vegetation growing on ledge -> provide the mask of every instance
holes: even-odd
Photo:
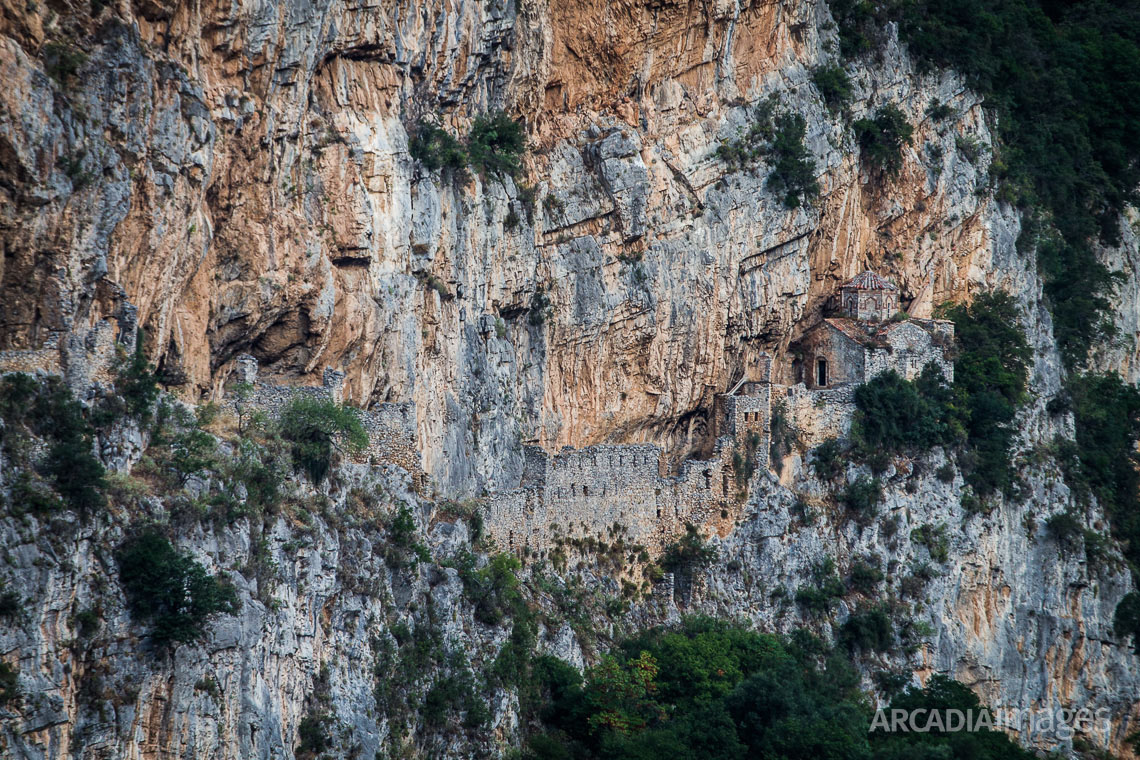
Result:
[[[409,139],[409,154],[429,171],[441,170],[464,181],[467,177],[469,168],[485,173],[517,177],[521,170],[521,158],[527,148],[522,124],[513,120],[502,111],[476,117],[466,140],[463,144],[440,126],[424,121],[417,122]]]
[[[984,95],[987,106],[997,110],[996,133],[1002,149],[990,170],[1000,185],[999,196],[1027,212],[1021,247],[1037,246],[1039,267],[1054,316],[1054,332],[1069,367],[1081,365],[1091,343],[1113,331],[1107,318],[1114,278],[1096,258],[1093,246],[1098,239],[1109,244],[1119,241],[1119,218],[1126,205],[1137,205],[1140,182],[1140,7],[1133,3],[1112,3],[1089,0],[1065,4],[1034,0],[966,0],[950,3],[932,0],[898,3],[887,0],[829,0],[839,30],[842,55],[859,55],[879,47],[886,40],[886,22],[897,22],[900,37],[922,68],[950,67],[964,74],[970,86]]]
[[[152,640],[161,645],[198,640],[204,635],[204,626],[209,616],[218,612],[235,614],[239,608],[234,588],[211,575],[189,555],[179,552],[157,528],[149,527],[139,531],[123,542],[116,552],[120,578],[132,614],[136,619],[150,623]]]
[[[85,516],[105,506],[105,470],[94,454],[93,429],[84,412],[62,379],[55,376],[41,382],[27,374],[9,374],[0,379],[0,446],[5,456],[22,472],[13,489],[17,508],[40,512],[50,512],[65,506]],[[49,443],[46,455],[33,462],[33,435]]]
[[[873,168],[889,177],[893,177],[897,175],[902,165],[902,149],[910,142],[913,132],[913,128],[897,105],[890,103],[879,109],[873,118],[857,120],[852,126],[861,151],[862,158],[870,163]]]
[[[806,122],[800,114],[784,110],[777,112],[775,100],[769,99],[755,106],[752,122],[747,131],[738,138],[720,145],[716,152],[717,157],[726,162],[733,171],[739,171],[762,159],[772,167],[766,183],[768,189],[780,196],[787,208],[792,209],[813,202],[819,193],[815,162],[805,145]]]
[[[283,410],[279,424],[282,438],[289,443],[295,468],[306,473],[315,484],[323,481],[331,467],[334,450],[346,454],[357,453],[367,447],[369,439],[356,410],[327,399],[306,397],[295,397]]]

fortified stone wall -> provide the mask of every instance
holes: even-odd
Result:
[[[643,545],[654,555],[685,533],[688,524],[725,534],[737,515],[743,486],[736,479],[732,456],[737,452],[731,437],[719,438],[712,459],[685,461],[676,475],[663,475],[663,451],[654,444],[602,445],[575,450],[570,448],[552,457],[536,447],[527,450],[528,468],[520,488],[490,495],[484,524],[488,534],[503,548],[514,552],[551,547],[557,538],[609,537],[616,527],[629,543]],[[755,449],[756,472],[766,469],[767,439]],[[764,462],[758,460],[763,450]]]

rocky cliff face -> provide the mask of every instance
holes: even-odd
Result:
[[[178,394],[189,401],[217,397],[238,354],[251,352],[275,381],[316,384],[326,366],[345,371],[345,396],[357,403],[415,401],[422,462],[440,495],[458,498],[518,486],[525,442],[556,447],[653,440],[678,457],[704,446],[713,395],[728,388],[763,351],[778,354],[807,327],[839,281],[869,266],[895,278],[910,314],[927,317],[935,304],[996,286],[1018,294],[1035,351],[1034,402],[1023,414],[1022,451],[1066,429],[1044,406],[1060,387],[1061,371],[1032,258],[1017,253],[1018,216],[993,198],[988,176],[990,133],[981,101],[951,73],[919,74],[898,45],[849,69],[855,88],[849,114],[831,114],[811,81],[812,67],[835,60],[835,30],[824,2],[505,2],[317,3],[4,3],[0,31],[0,351],[61,347],[63,367],[80,362],[88,327],[137,308],[149,355]],[[37,526],[7,527],[20,593],[36,601],[22,630],[6,633],[3,652],[44,700],[12,720],[7,740],[30,756],[67,757],[82,727],[88,753],[241,757],[287,755],[318,664],[331,662],[331,699],[366,756],[389,738],[361,677],[365,643],[429,598],[447,616],[442,630],[477,664],[502,633],[465,625],[454,576],[424,571],[401,587],[355,596],[351,579],[330,577],[350,543],[375,540],[364,527],[346,538],[314,528],[312,549],[283,562],[280,608],[248,602],[242,617],[217,630],[205,650],[180,650],[173,661],[136,663],[124,615],[108,621],[105,647],[72,669],[66,619],[97,573],[98,528],[83,528],[63,550],[46,545]],[[1028,529],[1070,502],[1056,472],[1027,469],[1032,498],[967,521],[919,613],[936,632],[910,666],[954,672],[999,705],[1108,705],[1115,718],[1103,740],[1117,750],[1137,719],[1138,663],[1110,634],[1112,609],[1129,584],[1119,571],[1100,577]],[[789,628],[797,619],[770,596],[774,587],[795,589],[813,562],[871,551],[904,567],[921,547],[827,520],[805,527],[790,519],[791,493],[821,488],[793,462],[780,485],[757,483],[749,517],[724,545],[744,568],[698,584],[684,604]],[[822,191],[817,205],[790,210],[765,186],[768,166],[732,171],[714,151],[748,127],[754,105],[770,97],[803,116]],[[408,156],[409,129],[423,117],[463,135],[476,115],[498,108],[526,121],[530,146],[522,178],[428,174]],[[862,167],[848,121],[896,102],[916,128],[896,179]],[[905,538],[913,524],[962,521],[954,489],[926,474],[896,475],[888,499]],[[1116,317],[1126,339],[1096,359],[1136,379],[1137,241],[1128,233],[1121,248],[1103,254],[1127,274]],[[123,705],[80,719],[78,686],[91,662],[108,669]],[[241,530],[186,539],[203,558],[242,554],[254,539]],[[566,656],[582,657],[567,628],[545,643]],[[635,609],[635,620],[676,615],[678,601]],[[511,739],[509,704],[496,706],[495,736]],[[211,673],[222,686],[220,699],[192,687]],[[945,122],[925,115],[936,99],[955,110]],[[278,545],[297,540],[292,527],[273,527]]]

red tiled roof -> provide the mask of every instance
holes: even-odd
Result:
[[[841,289],[872,290],[888,290],[893,291],[897,289],[894,285],[883,278],[876,273],[870,270],[865,270],[841,286]]]

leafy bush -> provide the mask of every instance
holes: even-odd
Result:
[[[911,538],[914,543],[926,547],[932,559],[937,562],[946,562],[949,556],[949,540],[945,524],[936,525],[926,524],[917,527],[912,531]]]
[[[442,170],[460,179],[466,179],[469,165],[481,172],[517,176],[521,169],[521,157],[526,148],[522,124],[511,119],[502,111],[476,117],[464,145],[443,128],[424,121],[418,122],[409,140],[409,154],[429,171]]]
[[[797,113],[781,113],[774,120],[775,133],[768,150],[772,169],[765,186],[782,198],[785,208],[794,209],[811,202],[818,196],[820,188],[816,176],[816,164],[804,143],[806,124],[804,117]]]
[[[310,712],[305,715],[299,723],[297,731],[299,742],[295,755],[300,758],[316,758],[332,747],[332,741],[329,730],[333,720],[329,713],[319,712]]]
[[[836,599],[841,599],[847,590],[836,572],[835,562],[829,556],[813,566],[811,574],[813,582],[809,585],[803,585],[798,588],[795,595],[795,600],[810,612],[821,613],[828,611]]]
[[[897,175],[902,166],[902,149],[910,142],[913,132],[913,128],[897,105],[891,103],[880,108],[872,118],[859,119],[852,125],[864,160],[868,161],[873,168],[890,177]]]
[[[511,119],[502,110],[492,114],[479,116],[475,120],[468,135],[467,148],[469,163],[482,172],[515,176],[521,171],[521,157],[526,149],[525,136],[522,124]]]
[[[769,189],[781,196],[786,207],[795,208],[812,201],[818,196],[819,188],[816,178],[815,163],[803,141],[806,131],[806,122],[800,114],[787,111],[777,111],[775,100],[769,99],[757,105],[753,111],[752,122],[746,132],[738,138],[718,146],[716,155],[734,171],[742,169],[764,157],[773,168],[766,182]]]
[[[466,177],[468,158],[462,144],[442,127],[420,120],[409,139],[409,154],[429,171],[442,170],[460,177]]]
[[[863,476],[847,485],[839,497],[839,501],[854,517],[857,523],[861,525],[868,525],[877,512],[877,507],[882,495],[882,489],[879,480]]]
[[[0,707],[5,707],[8,703],[20,700],[22,693],[19,683],[19,675],[17,670],[8,662],[0,662]]]
[[[877,566],[868,562],[858,560],[852,563],[849,581],[852,588],[864,594],[871,594],[884,579],[884,574]]]
[[[1131,638],[1135,653],[1140,657],[1140,592],[1132,591],[1125,595],[1115,610],[1114,619],[1114,631],[1117,636],[1126,639]]]
[[[829,64],[817,68],[813,71],[812,80],[828,108],[831,112],[838,112],[843,110],[849,102],[852,95],[852,87],[850,79],[843,67],[836,64]]]
[[[882,604],[876,604],[852,613],[839,630],[838,639],[849,651],[860,650],[878,652],[885,652],[890,650],[894,644],[893,625],[887,607]]]
[[[144,334],[140,329],[136,336],[136,347],[134,352],[128,356],[120,358],[116,366],[115,389],[124,399],[128,413],[141,422],[148,422],[160,391],[156,377],[146,357],[144,350]]]
[[[323,481],[331,467],[334,450],[346,454],[358,453],[367,447],[369,438],[356,410],[330,400],[301,396],[293,399],[284,409],[279,423],[282,437],[289,443],[295,469],[306,473],[315,484]]]
[[[694,526],[686,523],[686,533],[682,538],[666,547],[661,563],[663,568],[672,572],[690,572],[695,569],[706,566],[716,561],[718,554],[716,547],[709,545]]]
[[[952,434],[948,419],[948,392],[943,384],[941,371],[929,364],[917,382],[908,381],[893,370],[882,373],[855,389],[854,399],[857,411],[853,421],[852,437],[858,450],[866,456],[876,452],[901,453],[919,453],[952,440]]]
[[[1071,509],[1055,514],[1046,519],[1045,523],[1051,537],[1057,542],[1062,554],[1068,554],[1075,551],[1080,547],[1084,534],[1083,523]]]
[[[832,437],[826,440],[815,449],[812,462],[815,473],[821,480],[832,480],[843,472],[842,448],[836,438]]]
[[[51,377],[42,382],[23,374],[10,374],[0,379],[0,413],[4,422],[1,439],[4,450],[18,461],[26,454],[30,437],[38,436],[50,444],[39,468],[68,507],[86,516],[106,505],[103,492],[106,487],[105,470],[94,454],[94,432],[80,405],[61,378]],[[26,472],[16,478],[14,492],[18,507],[30,511],[44,512],[56,509],[59,503],[41,488],[30,474]]]
[[[152,640],[161,645],[193,641],[203,637],[205,623],[210,615],[220,612],[235,614],[238,610],[238,602],[234,588],[211,575],[189,555],[180,553],[156,527],[142,529],[124,541],[116,551],[120,581],[126,594],[131,613],[136,619],[150,623]]]
[[[519,583],[516,573],[521,567],[520,561],[512,555],[501,553],[493,556],[484,568],[476,570],[475,557],[465,552],[459,555],[455,563],[466,594],[473,604],[476,619],[487,625],[499,625],[510,614],[517,616],[526,614],[525,603],[519,590]]]
[[[1140,568],[1140,474],[1137,470],[1136,442],[1140,436],[1140,390],[1123,382],[1117,374],[1090,374],[1073,377],[1067,385],[1075,426],[1075,443],[1071,446],[1062,445],[1060,458],[1066,482],[1081,499],[1094,495],[1107,515],[1112,534],[1124,547],[1125,556],[1134,568]]]

